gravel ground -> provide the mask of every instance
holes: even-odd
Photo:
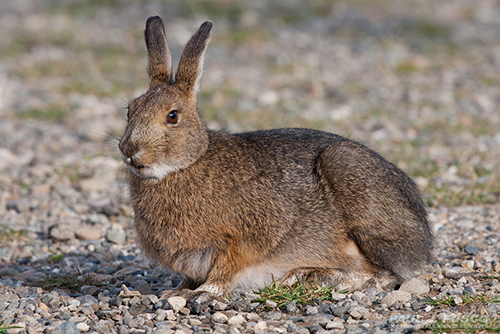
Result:
[[[500,66],[500,7],[496,1],[394,1],[314,2],[306,8],[299,2],[259,1],[243,6],[220,0],[201,3],[110,1],[98,5],[92,1],[23,1],[0,2],[0,297],[0,321],[17,327],[9,333],[161,333],[224,332],[315,333],[326,331],[353,334],[415,331],[436,322],[471,315],[495,317],[500,313],[500,256],[499,252],[500,228],[500,95],[498,73]],[[199,108],[210,127],[233,131],[286,126],[306,126],[334,132],[362,141],[407,171],[422,188],[436,232],[435,261],[422,273],[393,292],[370,289],[350,294],[334,294],[332,301],[304,306],[291,303],[280,308],[272,303],[255,303],[250,292],[236,291],[227,302],[212,300],[205,294],[190,302],[179,298],[158,301],[158,292],[179,282],[179,278],[156,266],[137,249],[131,211],[116,143],[125,126],[123,107],[129,99],[147,89],[145,49],[141,36],[146,17],[155,14],[163,15],[173,57],[177,59],[187,38],[205,18],[214,20],[214,37],[208,50]],[[54,287],[61,276],[68,285],[73,279],[88,279],[78,291]],[[435,305],[422,301],[428,296],[453,300],[447,305]]]

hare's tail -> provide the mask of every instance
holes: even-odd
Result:
[[[318,172],[321,182],[346,230],[347,235],[353,239],[368,260],[380,268],[390,270],[403,280],[412,276],[414,272],[430,261],[433,243],[433,237],[427,217],[427,213],[416,185],[406,174],[374,152],[362,145],[346,139],[341,139],[333,143],[324,150],[318,160]]]

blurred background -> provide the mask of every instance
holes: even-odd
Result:
[[[44,194],[63,184],[58,193],[74,202],[82,196],[70,190],[103,192],[115,179],[120,166],[116,144],[126,125],[126,103],[145,92],[148,86],[146,50],[143,39],[144,22],[151,15],[159,15],[164,19],[169,46],[176,64],[186,42],[204,20],[213,20],[212,40],[207,53],[198,110],[210,128],[234,131],[287,127],[308,127],[336,133],[362,142],[396,164],[417,181],[429,206],[449,206],[491,204],[500,202],[500,4],[497,0],[285,0],[232,1],[228,0],[180,1],[96,0],[18,0],[0,2],[0,202],[27,192]]]

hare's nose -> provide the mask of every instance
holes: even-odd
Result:
[[[118,147],[122,155],[122,159],[127,163],[131,163],[132,157],[136,154],[138,150],[136,146],[132,144],[128,138],[122,138],[119,143]]]

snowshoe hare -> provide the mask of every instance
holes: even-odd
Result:
[[[174,75],[163,23],[159,16],[147,19],[145,34],[148,56],[149,90],[143,95],[131,101],[128,107],[128,124],[119,145],[123,161],[127,164],[129,186],[139,244],[146,254],[165,267],[186,277],[178,288],[167,293],[190,296],[205,292],[218,296],[227,295],[233,288],[261,288],[275,279],[284,284],[293,284],[297,280],[353,290],[371,286],[388,287],[408,278],[430,260],[433,239],[425,208],[416,185],[405,173],[365,146],[337,135],[316,130],[291,128],[232,134],[208,129],[197,112],[197,97],[205,52],[213,23],[204,22],[184,48],[177,71]]]

